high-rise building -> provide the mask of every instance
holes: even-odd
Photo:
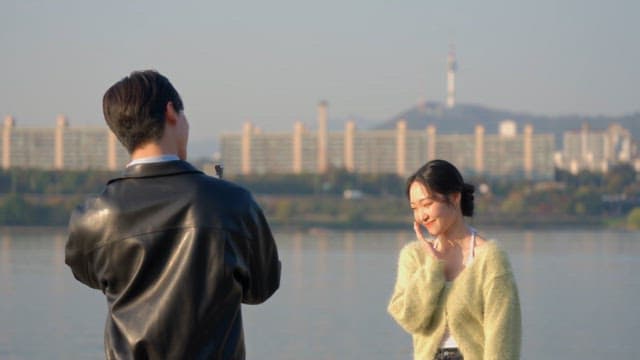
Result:
[[[563,147],[556,165],[560,168],[565,169],[575,174],[582,170],[605,172],[613,165],[621,163],[626,163],[637,164],[639,154],[637,145],[629,131],[618,124],[613,124],[604,130],[595,130],[585,123],[581,129],[563,133]]]
[[[327,104],[323,102],[318,108],[318,132],[309,131],[299,122],[295,123],[293,132],[269,134],[254,130],[249,123],[244,125],[242,134],[226,134],[221,137],[222,157],[226,173],[232,174],[301,173],[321,173],[330,168],[342,168],[348,171],[359,173],[408,175],[429,160],[439,158],[448,160],[467,173],[487,176],[535,179],[552,179],[554,174],[553,154],[555,150],[553,134],[536,134],[530,124],[519,134],[515,122],[507,120],[500,125],[501,132],[497,134],[486,134],[483,126],[478,125],[472,134],[438,134],[434,125],[422,130],[409,130],[404,120],[397,121],[395,129],[375,130],[358,130],[352,120],[346,123],[344,131],[330,132],[322,129],[326,123]],[[318,165],[326,160],[325,166]],[[326,148],[320,145],[326,141]]]
[[[317,145],[318,149],[317,154],[318,158],[317,163],[317,173],[323,173],[327,171],[329,162],[328,155],[329,157],[328,148],[329,141],[328,136],[328,104],[326,101],[322,101],[318,104],[317,115],[317,122],[318,126],[317,133],[318,133],[317,140]]]
[[[496,134],[484,135],[484,173],[497,177],[510,177],[526,179],[552,179],[554,175],[554,168],[553,157],[555,150],[553,133],[539,134],[534,133],[533,125],[525,125],[522,133],[518,132],[515,122],[507,120],[500,124],[501,131]]]
[[[51,128],[23,128],[16,126],[16,120],[11,116],[6,116],[3,124],[1,140],[1,165],[3,169],[13,168],[66,169],[93,169],[116,170],[122,168],[127,162],[129,157],[126,151],[107,127],[70,127],[67,118],[61,115],[56,118],[56,126]]]

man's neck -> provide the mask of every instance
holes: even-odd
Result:
[[[168,155],[177,155],[177,151],[173,151],[159,144],[155,143],[148,143],[141,146],[134,150],[131,154],[131,161],[145,158],[158,157]]]

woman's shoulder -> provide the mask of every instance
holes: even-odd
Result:
[[[400,250],[400,257],[412,256],[411,257],[419,256],[421,252],[423,252],[422,246],[424,246],[418,240],[414,240],[404,244]]]
[[[428,255],[424,247],[425,246],[419,239],[405,244],[400,250],[398,262],[399,266],[410,272],[416,271],[419,268],[425,267],[431,271],[442,271],[443,261],[435,259],[433,256]]]
[[[420,240],[413,240],[403,245],[400,250],[399,255],[400,261],[405,262],[418,262],[420,263],[425,261],[425,255],[426,255],[424,247]]]
[[[410,241],[406,243],[402,246],[401,251],[407,251],[412,252],[419,251],[423,245],[422,245],[420,241],[416,239],[417,240]]]
[[[476,257],[480,259],[489,266],[494,266],[502,268],[506,267],[510,269],[508,255],[505,249],[501,246],[497,240],[493,239],[488,239],[483,242],[481,246],[476,247]]]

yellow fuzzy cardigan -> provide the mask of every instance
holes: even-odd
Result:
[[[433,360],[448,326],[450,334],[456,341],[465,360],[482,360],[497,359],[502,360],[519,359],[521,339],[521,317],[518,293],[511,267],[506,254],[492,240],[476,248],[474,260],[459,274],[449,286],[445,286],[444,263],[429,256],[417,240],[406,245],[400,252],[397,280],[388,308],[390,315],[413,337],[414,359]]]

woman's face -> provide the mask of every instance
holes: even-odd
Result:
[[[431,236],[437,237],[447,232],[458,219],[461,215],[459,208],[456,204],[459,204],[460,197],[460,193],[451,194],[448,200],[446,196],[432,192],[422,184],[418,182],[414,182],[410,185],[409,192],[409,197],[410,205],[413,211],[414,219],[417,223],[426,227]]]

